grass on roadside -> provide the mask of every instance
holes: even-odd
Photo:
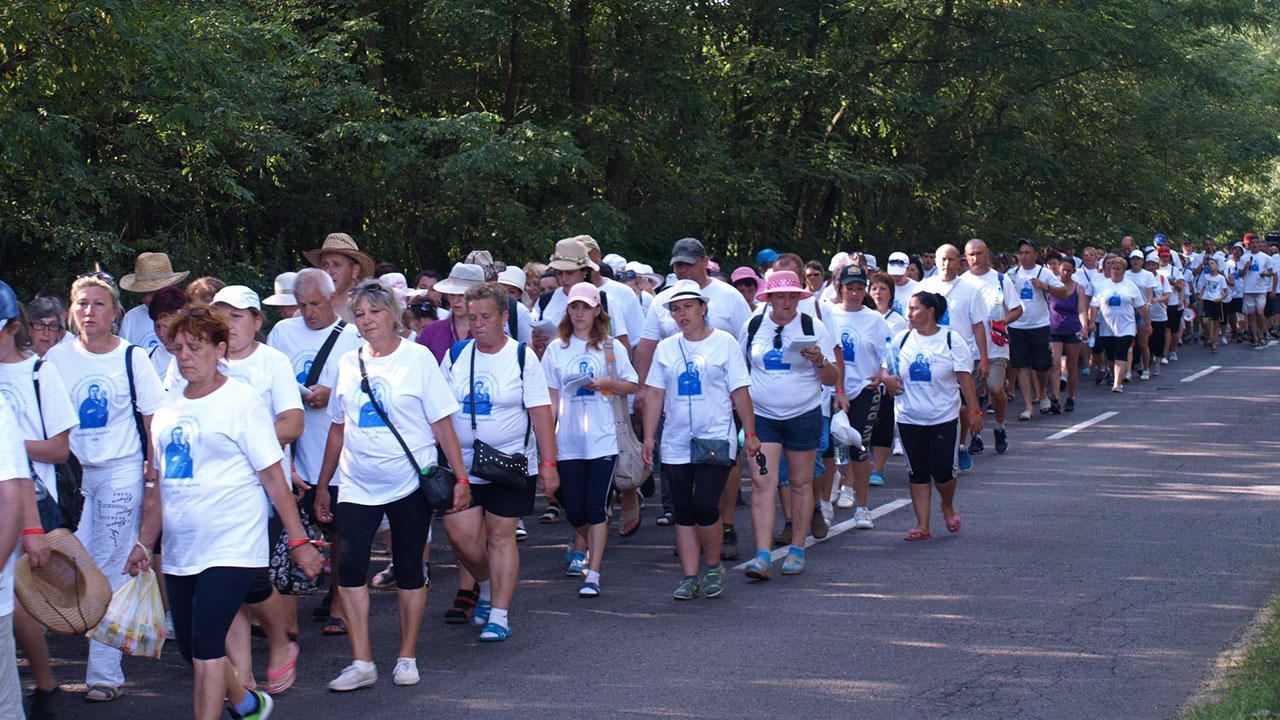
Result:
[[[1280,719],[1280,595],[1268,602],[1269,611],[1240,657],[1236,658],[1226,670],[1222,683],[1208,691],[1206,699],[1193,705],[1179,716],[1179,720],[1236,720],[1242,718]]]

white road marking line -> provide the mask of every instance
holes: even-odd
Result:
[[[1218,365],[1212,365],[1182,379],[1181,382],[1186,383],[1194,381],[1211,373],[1222,368]]]
[[[827,537],[820,541],[815,539],[811,536],[806,539],[805,548],[810,547],[820,542],[825,542],[838,535],[855,528],[855,522],[853,517],[830,526]],[[907,498],[901,498],[872,509],[870,514],[873,520],[889,514],[911,504],[911,500]],[[773,550],[771,554],[772,561],[776,561],[784,557],[789,550],[789,546]],[[732,569],[741,570],[746,567],[747,562],[743,562]]]
[[[1104,421],[1118,414],[1120,411],[1107,411],[1095,417],[1064,429],[1047,437],[1046,440],[1057,440],[1068,436]]]

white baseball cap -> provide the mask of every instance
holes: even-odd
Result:
[[[602,263],[609,266],[615,273],[620,272],[623,270],[627,263],[626,259],[617,253],[612,253],[605,255],[602,259]]]
[[[498,274],[497,283],[516,288],[521,291],[525,290],[526,275],[519,267],[509,266]]]
[[[909,256],[905,253],[900,251],[890,254],[887,261],[887,271],[889,275],[894,276],[905,275],[906,269],[910,262]]]
[[[234,308],[243,310],[252,308],[261,312],[261,306],[258,295],[254,290],[243,285],[231,285],[223,288],[216,293],[212,300],[212,304],[224,303]]]
[[[827,270],[832,273],[836,272],[839,266],[849,258],[849,253],[842,251],[840,251],[832,257]]]

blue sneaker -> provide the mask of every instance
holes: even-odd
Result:
[[[885,482],[883,473],[879,472],[872,472],[870,475],[869,484],[872,486],[883,486]]]
[[[581,577],[585,576],[586,568],[586,553],[579,551],[575,551],[571,553],[566,570],[566,576],[575,577]]]
[[[973,463],[970,453],[967,447],[960,446],[959,449],[959,467],[961,472],[967,472],[971,470]]]
[[[503,626],[496,623],[487,623],[478,638],[480,642],[499,642],[504,641],[510,637],[511,633],[510,627]]]
[[[474,609],[470,622],[473,627],[482,628],[487,626],[491,607],[491,601],[478,601]]]

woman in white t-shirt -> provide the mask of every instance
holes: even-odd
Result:
[[[732,410],[736,409],[745,433],[744,450],[750,458],[761,452],[749,390],[750,380],[740,345],[732,334],[706,325],[708,298],[695,280],[679,280],[665,293],[663,310],[669,314],[679,332],[660,341],[654,351],[643,407],[644,445],[642,449],[644,462],[652,464],[659,420],[665,414],[660,450],[672,497],[677,549],[683,576],[672,596],[678,600],[693,600],[700,592],[716,598],[725,591],[725,570],[720,558],[724,535],[719,506],[729,471],[736,467],[737,431]],[[700,556],[705,559],[706,571],[699,576]]]
[[[1153,252],[1146,255],[1144,268],[1153,277],[1152,297],[1149,309],[1153,329],[1148,338],[1147,345],[1151,355],[1151,376],[1156,377],[1161,376],[1161,363],[1167,363],[1166,352],[1169,333],[1168,329],[1169,317],[1167,305],[1173,290],[1166,276],[1157,273],[1159,263],[1157,254]]]
[[[869,486],[884,486],[884,470],[893,445],[896,428],[893,397],[882,389],[877,417],[877,421],[870,438],[871,458],[872,465],[869,480]],[[906,318],[892,307],[896,292],[894,280],[887,273],[877,272],[871,275],[867,293],[875,303],[876,307],[886,322],[889,330],[888,337],[893,338],[909,327]],[[909,302],[909,297],[901,298]]]
[[[908,305],[911,328],[895,337],[889,347],[881,379],[894,397],[898,428],[907,460],[911,498],[918,524],[903,539],[910,541],[930,539],[931,481],[938,489],[944,521],[949,533],[961,530],[961,518],[953,506],[958,469],[957,444],[960,423],[964,422],[973,435],[981,431],[983,417],[979,407],[970,369],[973,365],[967,343],[958,335],[936,323],[946,312],[946,299],[937,293],[919,292],[911,298]]]
[[[369,592],[367,584],[371,544],[384,516],[388,519],[401,627],[399,651],[393,673],[395,685],[415,685],[419,680],[415,649],[427,595],[421,561],[433,512],[421,490],[418,469],[427,470],[437,465],[437,442],[454,469],[464,467],[460,448],[450,417],[460,409],[429,349],[401,338],[403,305],[393,290],[378,279],[366,279],[350,292],[353,321],[366,344],[340,357],[336,381],[328,402],[330,427],[315,500],[316,515],[321,522],[335,522],[341,541],[337,580],[354,661],[327,685],[332,691],[349,691],[375,684],[377,677],[369,635]],[[471,498],[465,473],[455,472],[454,513],[469,507]],[[340,471],[339,512],[332,511],[328,489],[335,473]]]
[[[145,352],[112,333],[112,325],[121,314],[118,291],[111,276],[100,271],[79,276],[71,287],[71,318],[79,332],[77,342],[51,347],[45,359],[57,368],[65,382],[78,415],[79,426],[71,431],[70,446],[84,467],[82,490],[85,500],[77,536],[115,589],[125,582],[123,571],[137,531],[144,501],[144,478],[153,485],[145,491],[153,495],[157,471],[143,452],[150,449],[149,430],[152,415],[164,400],[165,391]],[[120,650],[91,639],[86,672],[87,700],[101,702],[119,698],[124,682]],[[138,402],[132,401],[130,373]],[[141,414],[141,431],[134,413]]]
[[[608,501],[618,449],[612,396],[632,395],[640,388],[624,343],[614,341],[610,336],[610,316],[600,307],[600,291],[591,283],[578,283],[569,290],[566,313],[558,326],[558,338],[549,342],[543,360],[552,407],[557,409],[558,470],[561,482],[558,498],[576,535],[587,543],[587,552],[575,549],[570,554],[567,575],[585,577],[578,596],[588,599],[600,596],[600,573],[608,531]],[[608,377],[608,359],[614,359],[614,377]]]
[[[1111,254],[1104,262],[1108,277],[1095,280],[1094,294],[1091,301],[1090,325],[1099,327],[1099,341],[1103,343],[1108,360],[1113,363],[1112,391],[1118,393],[1123,392],[1123,379],[1128,367],[1129,354],[1138,330],[1138,320],[1150,328],[1150,318],[1146,292],[1125,276],[1128,262],[1123,258]]]
[[[769,308],[748,321],[741,334],[741,346],[749,371],[756,429],[766,463],[748,463],[752,473],[751,513],[757,550],[755,557],[746,564],[745,573],[751,579],[765,580],[772,579],[771,551],[774,532],[778,471],[785,453],[793,518],[792,543],[780,571],[787,575],[801,574],[805,567],[804,540],[808,537],[814,504],[812,478],[816,456],[824,430],[822,407],[823,385],[834,385],[840,377],[829,332],[821,320],[798,311],[798,303],[813,296],[793,271],[783,270],[772,273],[756,297]],[[796,343],[808,345],[797,357],[787,357]]]
[[[57,368],[42,362],[32,351],[29,325],[11,288],[0,280],[0,310],[13,315],[7,318],[0,314],[0,397],[7,399],[16,419],[13,432],[22,439],[29,470],[34,471],[33,482],[22,481],[23,530],[21,548],[26,553],[33,568],[42,566],[51,556],[44,536],[47,527],[42,521],[36,501],[47,493],[55,502],[59,499],[54,465],[68,458],[70,430],[76,425],[76,416]],[[61,692],[55,681],[43,627],[18,603],[13,603],[13,631],[17,646],[28,660],[35,684],[29,711],[33,716],[48,703],[58,702]]]
[[[502,642],[512,634],[508,614],[518,579],[519,556],[516,544],[516,528],[521,517],[532,513],[538,478],[546,495],[553,496],[559,486],[555,422],[546,379],[537,355],[528,346],[506,336],[507,296],[501,285],[482,282],[466,290],[465,310],[474,340],[455,343],[445,355],[443,368],[455,399],[462,404],[461,411],[453,415],[454,428],[462,448],[461,468],[472,468],[477,440],[508,456],[523,453],[527,459],[525,483],[520,487],[492,482],[471,472],[471,507],[445,516],[444,525],[459,560],[478,582],[478,598],[471,616],[471,626],[481,628],[480,642]]]
[[[222,313],[205,305],[186,307],[171,318],[164,336],[187,383],[182,391],[170,393],[154,416],[156,471],[160,476],[157,502],[147,504],[125,571],[135,575],[150,568],[151,549],[163,528],[164,570],[179,648],[184,658],[195,666],[194,717],[209,720],[220,717],[225,698],[239,717],[269,715],[274,704],[269,694],[244,688],[225,655],[226,637],[234,617],[256,581],[266,575],[268,495],[287,532],[293,560],[313,579],[323,570],[323,560],[306,535],[282,468],[283,453],[273,434],[271,418],[252,387],[224,375],[218,368],[228,349],[229,327]]]

